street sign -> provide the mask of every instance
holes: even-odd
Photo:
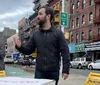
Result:
[[[61,12],[60,15],[60,25],[66,27],[68,26],[68,14],[64,12]]]
[[[14,58],[19,58],[19,53],[15,53],[14,55],[13,53],[13,58],[16,59]]]

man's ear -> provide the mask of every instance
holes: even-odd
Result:
[[[47,16],[47,19],[50,19],[51,15],[49,13]]]

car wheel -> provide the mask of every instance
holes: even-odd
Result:
[[[89,70],[92,70],[93,68],[93,66],[91,64],[89,67]]]
[[[78,68],[81,69],[82,67],[81,63],[80,65],[79,63]]]

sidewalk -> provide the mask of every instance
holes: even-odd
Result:
[[[63,80],[60,74],[60,77],[58,85],[84,85],[85,82],[87,77],[80,75],[74,74],[70,74],[68,78],[69,79]],[[31,68],[27,68],[27,69],[33,72],[34,73],[34,70]],[[29,72],[29,71],[28,70],[28,72]],[[33,71],[32,71],[32,70],[33,70]]]
[[[69,79],[64,80],[60,77],[62,76],[60,76],[59,84],[57,85],[84,85],[86,78],[85,76],[78,75],[74,74],[70,74],[68,78]]]

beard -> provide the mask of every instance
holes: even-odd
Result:
[[[38,24],[40,27],[44,27],[42,26],[44,25],[46,21],[46,17],[45,16],[42,20],[38,19]]]

